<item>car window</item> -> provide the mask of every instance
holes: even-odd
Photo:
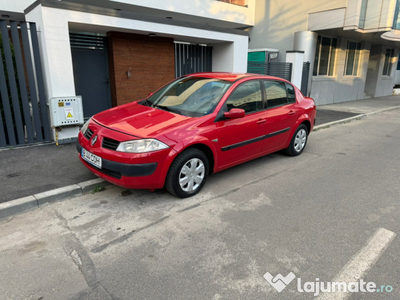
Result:
[[[244,109],[246,113],[250,113],[262,109],[262,100],[260,83],[257,79],[252,81],[246,82],[239,85],[230,95],[227,101],[227,105],[228,111],[233,108],[237,108]]]
[[[296,101],[295,91],[293,86],[291,84],[287,83],[285,83],[286,85],[287,94],[288,102],[291,103],[295,103]]]
[[[270,108],[280,106],[286,104],[287,104],[287,100],[286,87],[284,82],[276,81],[271,81],[273,80],[269,81],[264,81],[265,91],[266,91],[267,103],[267,107]]]
[[[185,77],[179,79],[164,87],[139,104],[150,106],[180,114],[193,117],[198,117],[212,113],[226,91],[231,85],[233,83],[218,79],[199,77]]]

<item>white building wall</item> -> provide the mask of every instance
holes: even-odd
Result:
[[[207,40],[211,43],[215,43],[215,56],[213,60],[213,70],[232,72],[246,72],[247,62],[248,36],[244,36],[200,29],[155,23],[141,21],[74,11],[51,8],[39,5],[26,15],[27,21],[36,22],[38,30],[40,33],[40,43],[46,81],[46,89],[48,98],[57,97],[74,96],[75,92],[71,52],[69,40],[69,25],[73,24],[74,28],[87,28],[88,25],[92,28],[100,28],[104,31],[119,31],[141,33],[145,34],[152,32],[162,36],[174,37],[179,40],[192,39]]]
[[[112,9],[119,7],[124,7],[128,10],[135,11],[139,13],[156,15],[166,17],[171,13],[175,16],[180,15],[190,21],[190,17],[205,18],[204,22],[207,22],[206,19],[211,20],[227,22],[227,27],[233,27],[229,23],[238,25],[249,26],[254,26],[255,0],[247,0],[247,6],[234,5],[216,0],[166,0],[113,0],[108,6]],[[0,0],[0,11],[6,11],[18,13],[23,13],[25,9],[35,2],[35,0]],[[76,3],[80,2],[84,5],[96,5],[95,1],[81,0]]]
[[[214,0],[167,0],[169,1],[161,0],[114,0],[116,6],[120,3],[141,7],[163,11],[177,13],[190,16],[201,17],[222,21],[237,23],[250,26],[254,25],[255,0],[247,0],[247,7],[236,5]]]
[[[0,9],[2,11],[6,11],[19,13],[23,13],[26,8],[35,2],[35,0],[1,0]]]

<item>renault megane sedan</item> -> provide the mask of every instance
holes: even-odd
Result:
[[[197,73],[181,77],[167,84],[144,99],[110,109],[95,115],[86,122],[79,134],[77,148],[81,160],[86,167],[98,176],[114,184],[125,188],[154,190],[165,187],[171,194],[183,198],[194,195],[200,191],[206,182],[208,175],[265,155],[284,149],[288,155],[293,156],[301,154],[306,145],[309,133],[313,130],[316,114],[316,106],[312,99],[304,96],[296,87],[284,79],[254,74],[210,73]]]

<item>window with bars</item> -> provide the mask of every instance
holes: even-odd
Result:
[[[390,76],[391,70],[391,66],[392,58],[394,53],[394,49],[386,49],[385,56],[383,71],[382,75],[385,76]]]
[[[360,55],[361,43],[359,42],[354,42],[348,41],[347,45],[346,58],[344,75],[349,76],[357,76],[358,74],[358,70]]]
[[[336,55],[337,39],[335,38],[326,37],[318,36],[317,43],[315,59],[314,64],[313,76],[333,76],[335,61]]]

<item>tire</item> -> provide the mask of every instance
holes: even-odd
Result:
[[[165,187],[169,193],[180,198],[186,198],[195,195],[203,188],[209,173],[209,164],[207,156],[201,151],[194,148],[186,150],[177,156],[169,170],[166,179]]]
[[[293,136],[291,141],[289,147],[285,149],[285,153],[290,156],[295,156],[300,155],[303,151],[306,145],[308,138],[308,131],[307,127],[303,124],[301,124],[297,129]]]

